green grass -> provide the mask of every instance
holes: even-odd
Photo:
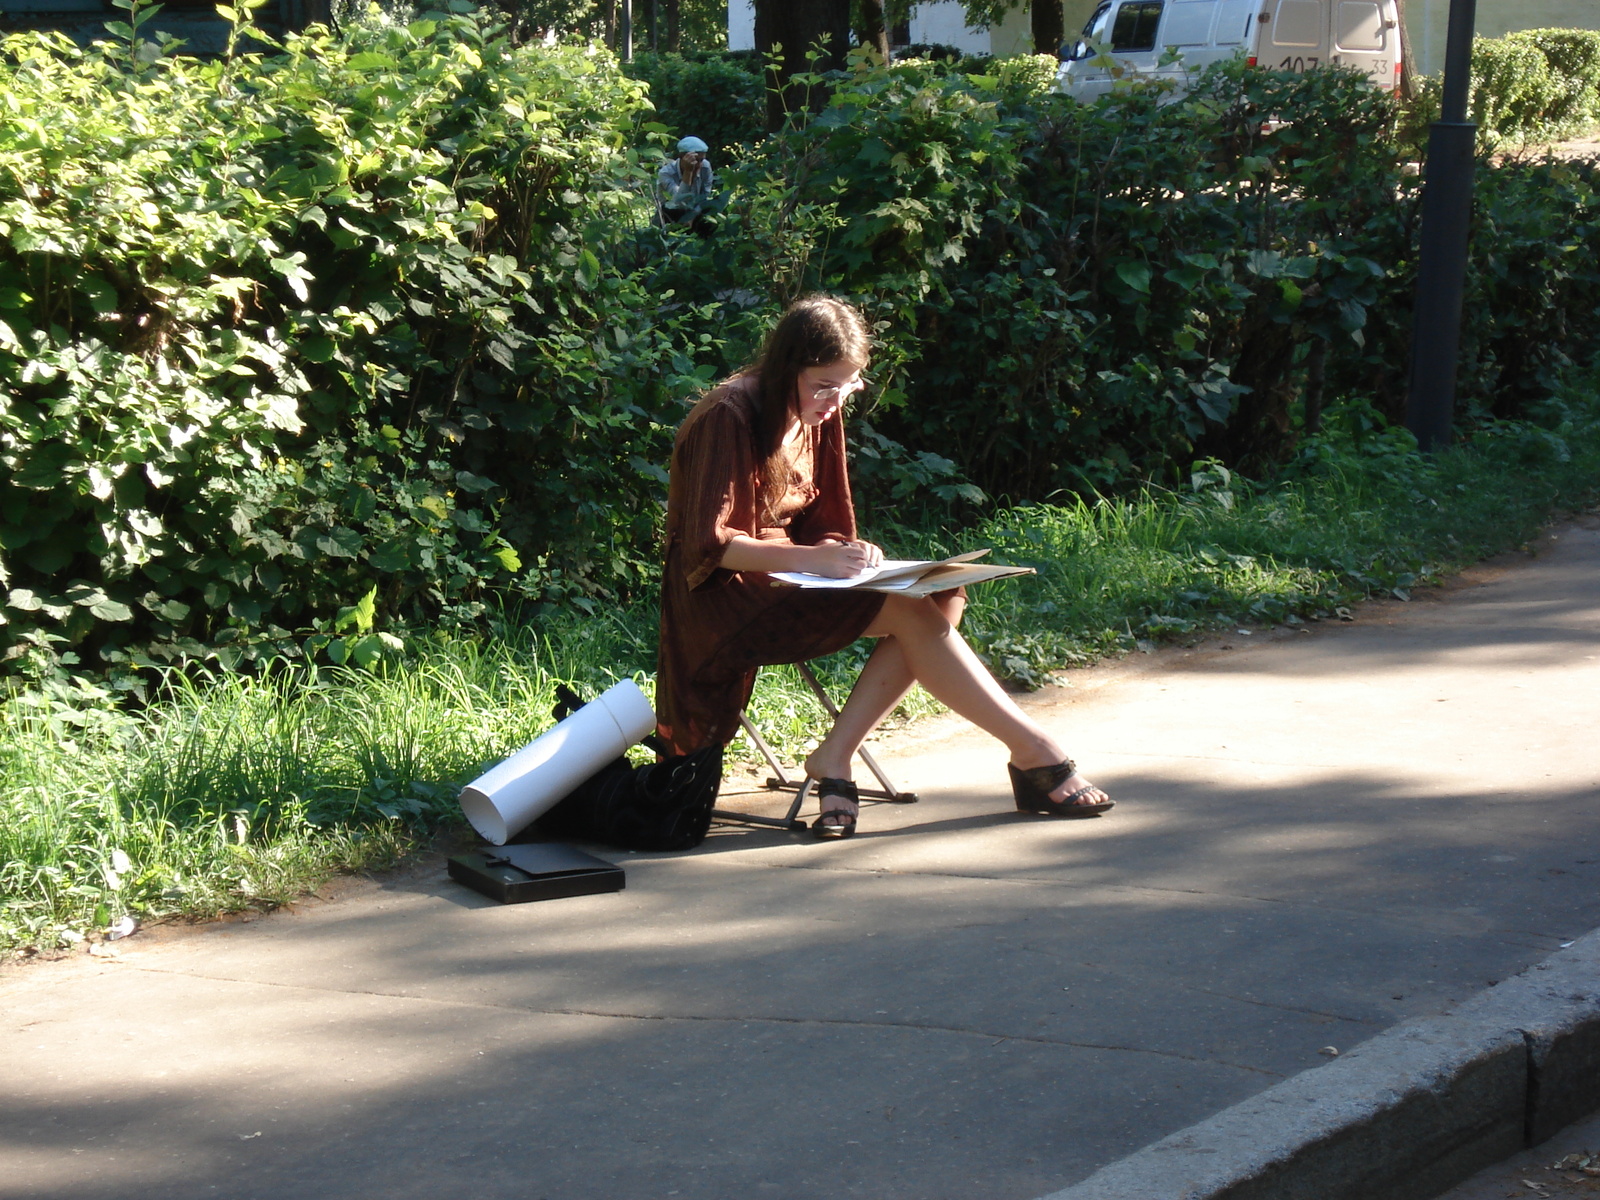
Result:
[[[271,905],[303,892],[333,871],[386,866],[453,793],[447,783],[495,758],[506,743],[532,737],[554,696],[549,673],[504,649],[435,640],[406,666],[379,675],[283,667],[256,677],[167,675],[153,704],[137,715],[121,713],[86,685],[10,702],[0,715],[0,945],[49,944],[122,916],[211,915],[243,907]]]
[[[56,683],[0,705],[0,948],[54,947],[95,936],[117,918],[201,917],[283,903],[336,872],[382,869],[459,816],[453,800],[459,786],[548,726],[557,680],[570,680],[592,695],[623,676],[650,687],[657,614],[647,598],[627,609],[507,622],[503,635],[473,641],[440,635],[412,640],[404,656],[374,672],[280,664],[257,676],[171,672],[137,711],[89,682]],[[1600,405],[1589,380],[1549,404],[1539,423],[1489,426],[1463,448],[1427,461],[1409,452],[1400,433],[1337,434],[1311,444],[1282,480],[1249,484],[1216,467],[1201,468],[1182,491],[1006,510],[962,531],[893,527],[869,531],[899,556],[992,546],[998,559],[1035,565],[1040,575],[976,588],[966,623],[969,635],[997,672],[1014,681],[1037,684],[1058,668],[1211,629],[1317,620],[1372,594],[1407,595],[1455,568],[1525,542],[1553,512],[1592,503],[1600,486]],[[751,708],[758,725],[793,759],[825,728],[825,715],[791,668],[763,671]],[[842,695],[868,649],[862,643],[818,665],[825,682]],[[914,691],[901,719],[933,710],[932,701]],[[1334,417],[1363,429],[1363,410],[1353,407]]]
[[[968,614],[968,633],[999,674],[1026,685],[1040,682],[1054,668],[1215,629],[1300,622],[1328,617],[1371,595],[1400,597],[1482,558],[1524,544],[1557,510],[1590,505],[1600,492],[1600,403],[1590,391],[1550,402],[1540,423],[1499,424],[1482,429],[1469,445],[1428,460],[1411,453],[1404,433],[1367,434],[1358,453],[1345,435],[1311,443],[1285,477],[1268,485],[1249,483],[1215,466],[1196,470],[1185,492],[1145,492],[1130,499],[1018,509],[995,515],[950,546],[994,546],[1000,559],[1036,566],[1040,579],[986,587]]]

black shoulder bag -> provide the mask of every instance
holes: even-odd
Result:
[[[665,755],[665,745],[651,734],[642,743],[664,756],[657,762],[635,767],[625,756],[613,760],[537,820],[537,829],[547,836],[604,843],[626,849],[655,851],[690,849],[705,839],[721,781],[723,749],[720,743],[683,756]],[[561,685],[554,716],[561,720],[584,702],[569,689]]]

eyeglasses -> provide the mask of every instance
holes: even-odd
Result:
[[[814,400],[826,403],[843,398],[865,388],[867,384],[864,379],[858,377],[843,384],[826,386],[815,388],[812,393]]]

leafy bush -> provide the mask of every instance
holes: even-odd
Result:
[[[775,138],[740,186],[760,197],[734,253],[745,258],[723,278],[764,279],[775,301],[814,286],[860,296],[881,326],[872,431],[915,454],[943,455],[989,496],[1019,500],[1120,488],[1142,479],[1174,480],[1198,456],[1257,472],[1273,469],[1314,426],[1324,398],[1363,397],[1392,422],[1400,419],[1407,384],[1420,190],[1401,172],[1392,99],[1349,72],[1325,69],[1296,76],[1223,63],[1204,74],[1181,102],[1139,85],[1086,108],[1058,97],[1009,95],[994,79],[903,63],[840,74],[830,108],[809,125]],[[1515,416],[1557,368],[1593,350],[1600,330],[1593,264],[1599,239],[1593,166],[1579,164],[1482,170],[1461,375],[1462,419]],[[788,241],[771,240],[768,213],[784,213]]]
[[[1540,29],[1514,32],[1498,39],[1475,38],[1472,59],[1471,117],[1480,127],[1480,135],[1491,140],[1501,138],[1559,137],[1575,133],[1600,121],[1600,32],[1571,29]]]
[[[755,143],[765,134],[765,89],[758,62],[753,67],[723,56],[701,55],[690,58],[668,53],[640,53],[626,69],[630,76],[647,84],[657,120],[667,128],[670,142],[691,134],[703,138],[712,148],[713,162],[743,144]]]
[[[1440,119],[1442,108],[1442,76],[1414,76],[1411,96],[1401,102],[1395,130],[1395,139],[1400,153],[1409,160],[1420,162],[1426,158],[1432,125]],[[1479,146],[1485,144],[1480,132]]]
[[[1544,56],[1557,85],[1557,93],[1544,118],[1548,124],[1558,130],[1571,131],[1600,122],[1600,31],[1576,29],[1553,28],[1520,31],[1508,36],[1537,48]]]
[[[1060,64],[1056,56],[1048,54],[1036,54],[1018,56],[996,60],[992,67],[998,76],[1001,89],[1009,97],[1020,99],[1040,96],[1054,89]]]
[[[1562,94],[1562,89],[1545,56],[1538,47],[1512,37],[1495,39],[1474,38],[1472,59],[1471,119],[1485,131],[1505,136],[1530,135],[1543,132],[1548,124],[1547,116],[1557,104]]]
[[[1585,360],[1594,341],[1600,300],[1600,275],[1595,252],[1600,235],[1600,164],[1590,161],[1509,164],[1497,170],[1480,172],[1468,280],[1469,300],[1464,312],[1462,390],[1478,414],[1515,419],[1548,390],[1572,362]]]
[[[639,280],[601,265],[636,252],[648,172],[624,136],[645,98],[608,55],[580,47],[515,47],[468,15],[292,37],[281,53],[203,62],[107,42],[86,51],[55,35],[12,36],[2,44],[0,79],[12,116],[0,129],[0,344],[0,586],[7,588],[2,642],[12,666],[46,665],[67,645],[118,662],[132,652],[171,659],[223,644],[231,655],[296,651],[290,632],[322,630],[316,645],[350,649],[332,625],[399,617],[470,619],[490,587],[557,599],[615,586],[646,573],[674,407],[654,424],[649,416],[705,382],[685,311],[661,318]],[[368,660],[383,648],[369,627],[356,649]],[[375,614],[360,618],[355,601],[367,595]]]
[[[649,592],[670,439],[688,398],[741,362],[782,303],[815,288],[856,296],[879,327],[871,397],[853,425],[860,503],[876,518],[970,516],[986,495],[1014,502],[1178,484],[1197,457],[1258,472],[1278,468],[1337,400],[1395,419],[1405,391],[1419,193],[1400,173],[1392,101],[1348,71],[1278,74],[1231,62],[1208,71],[1181,102],[1141,85],[1086,107],[1028,84],[1033,61],[973,73],[926,61],[874,64],[864,55],[830,79],[827,109],[760,143],[723,173],[733,213],[711,240],[654,230],[648,216],[654,157],[644,87],[590,47],[518,46],[467,16],[293,38],[280,52],[202,63],[117,43],[88,51],[37,36],[4,42],[0,89],[13,120],[0,129],[0,333],[11,353],[0,361],[0,549],[8,671],[45,674],[58,653],[109,663],[302,653],[367,664],[393,651],[396,622],[479,623],[500,596],[589,609]],[[1464,332],[1463,411],[1472,418],[1517,416],[1546,377],[1596,343],[1596,169],[1580,164],[1483,170]]]
[[[988,494],[1018,499],[1107,487],[1133,475],[1159,475],[1201,453],[1269,462],[1289,437],[1301,346],[1320,339],[1359,359],[1367,307],[1376,301],[1385,271],[1368,256],[1366,225],[1395,209],[1390,101],[1349,74],[1274,75],[1233,64],[1209,74],[1187,101],[1168,105],[1154,88],[1136,88],[1091,108],[1055,95],[1008,92],[994,75],[970,76],[902,62],[885,69],[862,67],[838,77],[829,109],[810,125],[775,138],[746,192],[784,196],[771,204],[823,252],[792,290],[815,286],[861,296],[883,330],[874,429],[907,447],[946,456]],[[756,208],[739,244],[747,277],[784,278],[783,264],[755,229]],[[1266,116],[1288,117],[1269,133]]]

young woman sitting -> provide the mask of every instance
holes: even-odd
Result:
[[[957,630],[966,597],[959,589],[921,598],[857,590],[802,589],[773,581],[771,572],[803,572],[844,579],[882,562],[882,550],[858,538],[846,468],[842,407],[860,389],[871,346],[864,322],[854,308],[834,298],[810,297],[789,308],[768,336],[757,361],[701,398],[678,431],[671,466],[656,703],[661,737],[679,754],[734,737],[760,665],[802,662],[835,652],[862,636],[880,639],[831,730],[804,762],[823,810],[812,829],[819,838],[848,838],[855,832],[860,801],[851,774],[855,752],[916,681],[942,703],[1002,741],[1010,752],[1009,772],[1018,810],[1067,817],[1095,816],[1114,806],[1105,793],[1085,779],[1057,742],[1024,714],[994,680]]]

